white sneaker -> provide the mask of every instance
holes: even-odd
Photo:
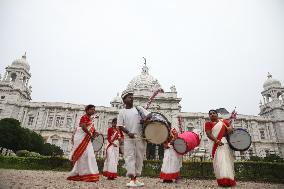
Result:
[[[144,186],[144,183],[142,182],[138,182],[140,181],[136,180],[135,183],[138,187],[140,187]]]
[[[134,182],[136,181],[131,180],[130,182],[125,185],[128,187],[137,187],[136,183]]]

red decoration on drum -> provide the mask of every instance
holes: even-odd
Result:
[[[158,93],[162,93],[165,91],[161,88],[158,88],[158,89],[154,91],[152,95],[149,99],[145,107],[145,109],[148,109],[153,100],[157,95]]]
[[[181,155],[183,155],[190,151],[191,151],[195,148],[200,144],[200,138],[198,134],[194,132],[190,131],[186,131],[186,132],[179,134],[177,138],[173,143],[173,147],[176,152]]]

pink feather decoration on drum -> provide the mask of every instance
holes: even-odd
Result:
[[[158,94],[158,93],[162,93],[165,91],[161,88],[158,88],[158,89],[154,91],[152,95],[149,99],[145,107],[145,109],[148,109],[150,105],[154,99]]]

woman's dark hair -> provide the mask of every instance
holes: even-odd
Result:
[[[217,114],[219,113],[214,109],[210,109],[212,110],[209,110],[208,114],[210,114],[210,112],[215,112]]]
[[[95,106],[91,104],[90,104],[85,107],[85,111],[87,111],[92,108],[95,108]]]
[[[117,118],[113,118],[112,123],[117,122]]]

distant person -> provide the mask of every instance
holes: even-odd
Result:
[[[130,178],[130,182],[125,185],[129,187],[144,186],[143,182],[138,181],[137,177],[141,175],[143,164],[143,158],[146,151],[146,141],[142,139],[142,122],[148,118],[150,114],[147,110],[140,106],[136,107],[133,106],[133,91],[125,90],[121,96],[125,105],[124,109],[120,110],[117,120],[117,124],[120,128],[125,134],[124,147],[124,156],[127,173],[125,174]],[[145,117],[141,118],[143,114]]]
[[[122,143],[124,136],[121,130],[116,126],[117,124],[117,118],[114,118],[112,121],[112,127],[108,128],[108,133],[107,137],[108,141],[108,145],[106,149],[106,158],[104,163],[103,174],[109,180],[115,180],[113,179],[117,178],[117,167],[119,159],[119,148]]]
[[[71,159],[73,166],[72,170],[66,180],[80,181],[91,182],[95,182],[99,181],[99,173],[93,147],[91,141],[99,134],[95,132],[95,127],[92,121],[91,117],[95,112],[95,105],[87,105],[85,109],[86,114],[81,117],[79,125],[76,129],[74,136],[72,136],[73,145],[73,149],[71,153]]]
[[[218,114],[216,110],[211,110],[210,109],[209,114],[210,121],[205,123],[205,129],[207,137],[212,141],[212,150],[213,166],[215,175],[219,186],[228,187],[235,186],[236,182],[234,178],[234,159],[232,151],[229,146],[227,141],[225,137],[226,134],[231,133],[233,129],[228,120],[222,119],[218,119]]]

